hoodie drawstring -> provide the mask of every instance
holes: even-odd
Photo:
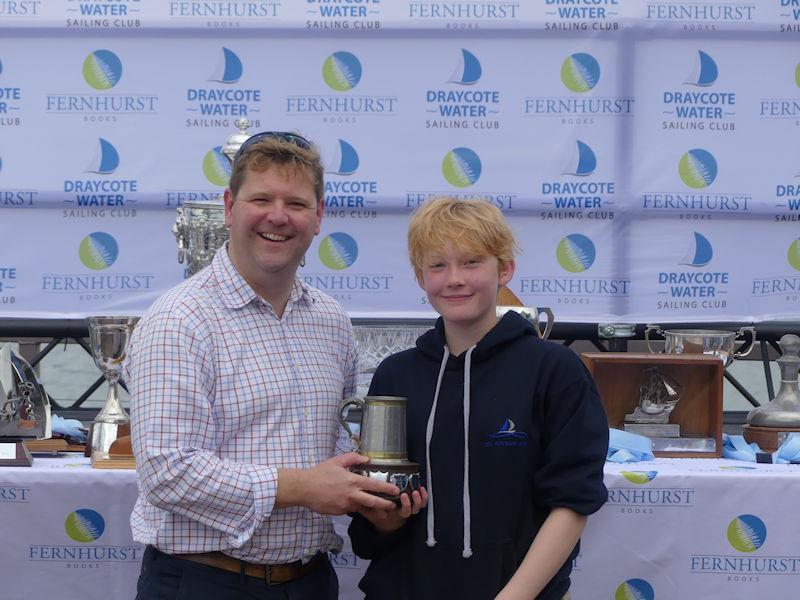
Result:
[[[430,456],[430,447],[439,393],[447,362],[450,354],[449,349],[445,344],[443,358],[441,364],[436,386],[435,393],[426,428],[426,464],[428,491],[427,530],[427,538],[426,543],[428,547],[433,547],[436,543],[434,535],[434,501],[432,475]]]
[[[470,406],[470,385],[471,355],[476,346],[474,345],[468,349],[465,357],[463,414],[464,412],[464,455],[463,500],[463,547],[462,554],[463,558],[469,558],[472,556],[471,541],[471,506],[469,486],[469,428]]]
[[[469,429],[470,407],[470,385],[471,355],[476,346],[474,345],[468,349],[465,358],[463,409],[464,415],[464,454],[463,503],[463,547],[462,554],[463,558],[470,558],[473,553],[471,547],[471,504],[469,488]],[[433,547],[436,543],[434,535],[434,524],[435,520],[434,507],[433,480],[430,457],[430,446],[439,394],[447,362],[450,355],[449,349],[445,344],[443,357],[439,372],[433,401],[426,428],[426,463],[428,492],[427,529],[427,538],[426,543],[428,547]]]

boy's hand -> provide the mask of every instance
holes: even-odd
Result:
[[[409,494],[404,492],[400,496],[400,506],[392,510],[373,509],[363,508],[358,511],[372,523],[378,532],[383,534],[387,534],[400,529],[409,517],[416,514],[427,505],[428,497],[428,493],[422,485],[419,490]]]

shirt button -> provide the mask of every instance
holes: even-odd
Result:
[[[307,409],[304,409],[303,412],[304,416],[308,417],[309,413]]]

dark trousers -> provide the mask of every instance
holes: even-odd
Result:
[[[175,558],[148,545],[144,553],[141,572],[138,580],[136,600],[338,600],[338,581],[334,570],[329,561],[320,569],[299,579],[282,584],[270,585],[256,578],[230,572],[187,560]]]

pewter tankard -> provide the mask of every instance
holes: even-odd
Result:
[[[339,420],[354,442],[359,453],[370,458],[370,463],[353,467],[350,470],[361,475],[389,482],[397,486],[403,492],[409,493],[419,488],[419,464],[408,461],[406,446],[406,398],[391,396],[368,396],[363,399],[359,398],[344,399],[339,406]],[[341,413],[349,406],[358,406],[362,412],[360,434],[356,435]]]

